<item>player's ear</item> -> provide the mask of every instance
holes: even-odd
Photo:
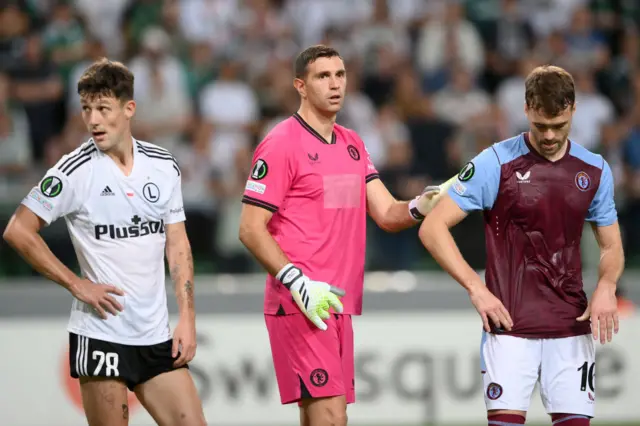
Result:
[[[294,78],[293,83],[293,85],[296,90],[302,98],[306,98],[306,92],[305,83],[303,79],[298,78]]]
[[[134,100],[130,100],[126,102],[125,101],[124,110],[125,116],[129,119],[133,118],[135,114],[136,108],[136,104]]]

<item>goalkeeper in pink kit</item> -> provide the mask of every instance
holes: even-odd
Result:
[[[346,405],[355,401],[354,378],[354,348],[351,316],[361,314],[364,272],[367,212],[381,228],[392,233],[418,224],[446,191],[451,181],[440,186],[428,187],[411,202],[396,201],[381,181],[361,139],[354,131],[335,124],[335,118],[344,101],[347,77],[343,62],[337,51],[327,46],[312,46],[296,57],[294,86],[302,99],[298,113],[276,125],[255,150],[252,169],[244,193],[239,238],[269,273],[266,284],[264,311],[282,404],[297,402],[300,407],[300,421],[303,426],[347,425]]]

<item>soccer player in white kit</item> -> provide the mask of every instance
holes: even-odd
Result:
[[[78,82],[83,120],[93,137],[73,152],[62,157],[24,199],[6,228],[4,238],[30,265],[44,276],[66,288],[74,297],[68,328],[70,339],[70,368],[72,377],[79,378],[85,413],[90,426],[116,426],[128,424],[127,388],[132,391],[159,425],[204,425],[205,421],[199,396],[186,364],[195,356],[196,345],[192,254],[185,229],[180,170],[173,157],[166,149],[132,138],[130,123],[137,107],[133,100],[134,76],[123,64],[102,59],[88,67]],[[39,234],[39,230],[61,217],[65,219],[83,276],[79,278],[55,257]],[[172,339],[168,315],[164,263],[165,250],[175,288],[180,317]]]

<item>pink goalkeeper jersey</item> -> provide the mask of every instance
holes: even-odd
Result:
[[[246,184],[243,202],[264,208],[274,213],[268,225],[268,229],[290,261],[297,266],[312,280],[323,281],[345,289],[346,294],[342,299],[345,314],[359,315],[362,310],[362,302],[366,237],[366,183],[378,177],[378,173],[371,162],[363,142],[354,131],[335,125],[330,145],[299,116],[295,115],[277,125],[256,148],[253,159],[253,168]],[[270,274],[266,282],[264,312],[268,314],[287,314],[300,312],[287,289]]]

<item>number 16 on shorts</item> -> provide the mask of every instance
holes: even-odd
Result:
[[[585,391],[595,392],[594,380],[595,376],[595,362],[590,363],[586,361],[577,369],[581,374],[581,381],[580,390],[584,392]]]
[[[506,335],[497,335],[484,332],[481,346],[481,368],[485,393],[485,403],[488,410],[507,410],[528,411],[530,402],[536,383],[540,383],[540,395],[547,413],[568,413],[593,417],[595,400],[595,348],[593,340],[590,335],[583,335],[549,339],[523,338]]]

